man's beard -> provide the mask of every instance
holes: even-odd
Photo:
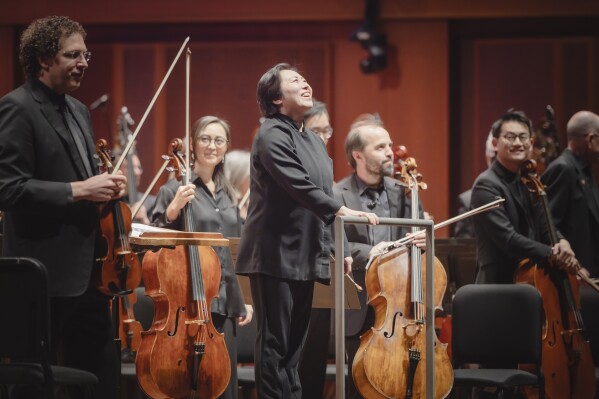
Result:
[[[392,161],[386,160],[381,163],[377,165],[372,165],[369,167],[369,171],[374,174],[382,177],[387,176],[392,176],[394,172],[394,167]]]

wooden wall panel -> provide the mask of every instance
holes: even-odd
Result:
[[[595,91],[599,74],[595,67],[597,58],[595,53],[598,39],[586,37],[573,38],[530,39],[526,38],[464,40],[462,44],[462,71],[472,70],[472,74],[462,73],[460,98],[462,131],[458,132],[462,151],[459,183],[453,183],[463,191],[470,187],[480,172],[486,168],[484,157],[484,144],[492,123],[510,107],[523,110],[537,127],[545,115],[545,106],[549,104],[554,108],[559,137],[563,149],[566,145],[565,126],[572,114],[584,108],[599,113],[599,105]]]
[[[209,2],[211,1],[180,0],[175,3],[166,3],[162,0],[127,1],[113,0],[82,2],[75,0],[28,0],[20,1],[0,0],[0,23],[27,23],[36,18],[53,14],[66,15],[85,23],[92,23],[201,22],[246,21],[349,20],[362,18],[364,10],[364,1],[333,0],[306,0],[299,2],[291,2],[275,0]],[[466,0],[458,1],[432,0],[408,1],[380,0],[383,18],[392,19],[456,18],[491,18],[548,16],[599,15],[599,2],[584,0],[520,0],[488,1]]]
[[[0,26],[0,54],[3,54],[3,60],[0,64],[0,97],[10,91],[14,88],[15,73],[19,73],[19,71],[15,71],[15,63],[17,62],[16,53],[14,46],[15,46],[14,30],[10,27],[6,27]]]
[[[365,75],[359,70],[358,63],[367,54],[354,43],[335,43],[334,106],[336,139],[334,148],[335,176],[339,179],[350,172],[340,138],[344,138],[352,121],[360,114],[367,112],[378,112],[390,133],[394,143],[406,145],[411,156],[415,157],[429,189],[421,193],[421,198],[427,210],[439,221],[447,219],[449,208],[448,188],[449,172],[448,72],[447,26],[442,22],[417,22],[412,23],[389,24],[384,27],[392,50],[390,56],[390,68],[379,74]],[[438,231],[438,236],[445,236],[447,232]]]
[[[215,44],[191,43],[190,124],[203,115],[216,115],[230,122],[232,129],[232,148],[250,149],[255,129],[259,126],[260,113],[256,101],[256,84],[261,75],[269,68],[279,62],[288,62],[297,66],[310,82],[316,96],[329,91],[329,73],[326,67],[328,61],[330,48],[325,42],[300,42],[294,43],[231,43]],[[118,134],[116,122],[122,106],[126,106],[136,123],[130,130],[135,130],[180,47],[181,43],[155,43],[151,44],[94,44],[94,58],[86,74],[85,81],[80,90],[74,94],[82,101],[89,104],[103,93],[110,93],[110,101],[105,106],[92,112],[96,138],[106,138],[112,144],[118,143]],[[165,153],[172,138],[185,136],[185,55],[176,64],[168,80],[140,131],[137,142],[137,149],[144,168],[141,185],[145,189],[162,163],[161,155]],[[111,86],[115,96],[110,92]]]

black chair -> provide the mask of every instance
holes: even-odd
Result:
[[[27,258],[0,258],[0,313],[3,323],[0,336],[0,385],[5,385],[4,393],[8,393],[8,386],[33,385],[40,387],[46,398],[54,398],[54,385],[67,385],[80,387],[90,396],[94,385],[98,383],[97,377],[89,372],[72,368],[51,365],[49,346],[50,339],[49,302],[47,272],[43,264],[35,259]]]
[[[596,397],[599,397],[599,317],[597,316],[599,313],[599,293],[590,287],[581,284],[580,291],[581,314],[583,319],[586,335],[590,344],[591,353],[595,366],[595,372],[597,383]]]
[[[463,286],[457,291],[453,301],[452,350],[454,370],[454,387],[495,387],[498,398],[503,398],[505,392],[515,391],[520,386],[537,386],[539,390],[539,397],[544,399],[544,380],[541,367],[543,311],[541,297],[538,291],[530,285],[518,284],[492,285],[493,284],[477,285],[472,284]],[[536,370],[535,374],[515,368],[520,364],[532,364]],[[471,364],[482,365],[482,368],[462,368]]]

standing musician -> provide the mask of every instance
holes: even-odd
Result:
[[[329,225],[336,216],[366,216],[373,225],[379,221],[374,213],[351,210],[333,199],[332,190],[333,177],[332,164],[322,140],[304,128],[304,115],[312,106],[312,89],[305,79],[291,65],[282,63],[269,69],[260,79],[257,86],[257,97],[261,112],[266,118],[254,140],[251,153],[250,207],[241,238],[237,267],[237,273],[250,276],[251,292],[256,311],[258,329],[255,352],[256,387],[259,398],[301,398],[302,392],[298,371],[298,363],[308,328],[315,280],[328,283],[330,279],[329,260],[331,240]]]
[[[534,207],[527,188],[521,181],[519,171],[521,166],[529,157],[533,142],[531,121],[521,112],[512,111],[505,114],[492,125],[493,145],[496,152],[496,158],[487,170],[479,175],[473,186],[471,207],[474,208],[490,202],[499,197],[505,198],[504,206],[475,216],[473,219],[477,241],[477,266],[476,283],[498,284],[505,283],[513,283],[515,271],[520,261],[528,259],[536,263],[551,261],[555,267],[576,269],[578,263],[568,241],[558,232],[559,242],[552,247],[549,244],[548,228],[539,205]]]
[[[550,164],[541,177],[542,182],[546,185],[552,215],[556,226],[572,244],[572,248],[581,264],[592,277],[599,277],[599,220],[599,188],[596,180],[592,173],[592,168],[599,160],[599,116],[589,111],[579,111],[572,116],[567,125],[568,147],[561,155]]]
[[[192,136],[189,144],[192,149],[191,184],[183,185],[174,178],[160,188],[152,218],[155,226],[183,230],[183,220],[182,209],[190,202],[194,225],[198,231],[222,233],[224,237],[239,237],[241,228],[241,219],[236,204],[234,192],[223,171],[226,153],[230,143],[230,128],[227,122],[214,116],[204,116],[196,121],[192,129]],[[237,354],[233,319],[236,318],[241,327],[251,322],[253,308],[249,305],[244,305],[241,291],[236,278],[230,252],[227,247],[214,247],[221,265],[221,280],[218,297],[211,301],[212,322],[217,330],[225,333],[225,341],[231,361],[231,378],[228,386],[221,398],[237,398]]]
[[[52,357],[62,365],[88,370],[98,376],[100,383],[94,393],[96,398],[116,398],[118,357],[112,341],[109,298],[102,296],[94,287],[91,278],[96,256],[99,221],[98,204],[119,197],[126,184],[126,177],[120,174],[97,174],[94,141],[88,108],[68,94],[78,89],[91,56],[84,42],[86,33],[80,24],[66,17],[51,16],[33,21],[22,34],[20,42],[20,63],[28,78],[25,84],[0,99],[0,209],[5,210],[3,256],[35,257],[47,266],[49,280]]]
[[[348,160],[355,172],[340,181],[333,188],[335,198],[348,207],[373,212],[380,217],[411,218],[411,199],[406,193],[405,188],[399,181],[392,178],[394,170],[392,141],[382,122],[377,118],[367,118],[352,124],[345,142],[345,149]],[[345,224],[345,230],[354,262],[352,266],[354,278],[357,284],[365,286],[366,266],[371,252],[388,245],[409,233],[409,228],[394,226],[378,226],[374,227],[363,225]],[[366,290],[358,293],[361,309],[346,311],[346,349],[348,357],[348,373],[350,377],[347,386],[347,394],[349,398],[362,398],[351,377],[353,361],[360,344],[360,336],[374,325],[374,312],[367,304]],[[425,248],[425,239],[415,239],[414,244],[421,248]],[[419,218],[425,217],[421,208]]]
[[[572,394],[578,383],[586,388],[588,382],[593,387],[594,381],[577,381],[578,372],[594,374],[593,370],[584,370],[587,357],[584,349],[588,343],[578,346],[582,339],[577,338],[585,332],[578,320],[571,319],[569,309],[577,313],[578,290],[561,277],[575,274],[579,266],[568,241],[548,223],[542,200],[533,204],[529,190],[520,177],[520,168],[529,158],[533,143],[531,121],[521,112],[511,111],[499,118],[492,126],[493,144],[497,152],[496,160],[476,180],[472,189],[472,206],[477,207],[501,196],[505,199],[504,206],[473,217],[477,246],[477,263],[476,284],[509,284],[516,281],[534,283],[541,293],[545,312],[547,336],[543,338],[543,368],[545,372],[545,387],[548,397],[564,398],[577,396],[566,396],[568,391]],[[530,276],[536,270],[535,279],[526,281],[520,278]],[[579,361],[574,353],[580,351]],[[557,393],[559,389],[566,392]],[[556,335],[557,340],[551,338]]]

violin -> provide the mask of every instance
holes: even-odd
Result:
[[[110,296],[130,294],[141,282],[141,265],[136,253],[131,250],[128,237],[131,231],[131,213],[129,207],[121,199],[110,201],[100,207],[100,224],[102,232],[103,256],[96,261],[99,266],[95,269],[96,285],[97,289],[104,294]],[[96,142],[96,150],[101,162],[108,173],[113,173],[114,169],[106,140],[101,139]]]
[[[426,398],[426,369],[419,362],[426,362],[426,353],[425,292],[423,284],[427,271],[422,261],[422,254],[420,249],[413,245],[409,248],[401,246],[379,255],[373,259],[366,273],[366,287],[369,299],[368,304],[374,308],[375,318],[374,326],[360,337],[360,346],[356,354],[353,365],[353,376],[357,389],[365,398]],[[450,393],[453,383],[453,370],[444,345],[436,339],[434,349],[435,391],[432,396],[437,399],[446,397]],[[412,217],[419,215],[418,189],[426,186],[416,168],[416,161],[412,158],[406,158],[401,164],[399,176],[411,191],[412,205]],[[440,308],[447,281],[447,276],[441,262],[435,258],[433,263],[434,269],[435,292],[434,296],[436,308]],[[411,232],[416,233],[416,227]]]
[[[221,277],[221,268],[219,259],[211,246],[181,245],[174,248],[163,248],[155,252],[147,251],[143,261],[143,269],[146,294],[153,300],[155,307],[154,320],[150,330],[142,332],[142,340],[136,359],[136,368],[139,384],[145,393],[152,398],[216,398],[226,389],[231,375],[230,362],[223,334],[218,332],[211,321],[210,302],[218,296]],[[182,140],[178,139],[171,142],[169,169],[175,171],[178,181],[187,175],[182,153]],[[185,231],[194,232],[190,203],[183,210]]]
[[[580,310],[579,284],[575,274],[556,267],[549,262],[545,264],[535,264],[528,259],[521,262],[515,273],[514,282],[534,285],[538,289],[542,297],[545,316],[542,341],[542,367],[545,380],[546,397],[554,399],[594,399],[596,385],[595,370]],[[526,160],[521,167],[521,179],[541,204],[549,232],[551,247],[558,242],[557,232],[553,223],[544,186],[536,174],[538,164],[533,160]],[[525,395],[529,398],[538,398],[538,391],[533,388],[525,388]]]

